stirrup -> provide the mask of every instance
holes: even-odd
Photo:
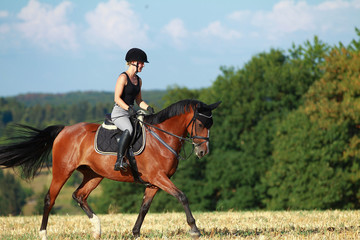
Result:
[[[120,171],[127,172],[127,169],[128,165],[125,161],[124,163],[124,160],[120,160],[122,161],[116,161],[115,165],[114,166],[114,170],[116,171]]]

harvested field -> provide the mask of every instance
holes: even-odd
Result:
[[[264,211],[245,211],[243,212],[225,212],[195,213],[194,215],[202,235],[201,239],[360,239],[360,211],[278,211],[274,212]],[[161,214],[149,213],[146,217],[143,225],[141,239],[191,239],[188,234],[189,228],[186,222],[185,213],[167,213]],[[48,229],[48,239],[92,239],[90,222],[85,215],[67,216],[50,215]],[[42,216],[26,216],[24,217],[0,217],[0,239],[39,239],[38,234]],[[132,238],[131,230],[138,214],[109,214],[99,216],[102,228],[102,239],[127,239]]]

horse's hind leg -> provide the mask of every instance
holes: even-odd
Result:
[[[135,238],[140,237],[140,229],[144,219],[149,209],[153,199],[155,195],[159,189],[156,187],[150,188],[152,187],[147,187],[145,190],[143,201],[141,206],[139,214],[136,222],[133,228],[133,234]]]
[[[61,189],[71,174],[71,172],[66,173],[66,172],[55,171],[53,167],[53,178],[50,185],[49,190],[45,197],[44,202],[44,208],[43,213],[42,222],[40,230],[40,236],[42,240],[46,240],[47,238],[46,230],[48,221],[48,218],[51,210],[55,203],[55,199],[56,199]]]
[[[83,180],[81,184],[72,195],[73,198],[79,205],[84,211],[89,218],[92,224],[93,228],[93,237],[97,239],[101,238],[101,227],[99,218],[95,215],[93,211],[90,207],[87,202],[87,199],[89,195],[99,184],[102,180],[104,178],[97,174],[88,167],[83,166],[77,169],[84,175]]]

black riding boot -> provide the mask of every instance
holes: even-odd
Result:
[[[127,171],[127,166],[129,165],[125,162],[124,161],[124,156],[126,151],[129,146],[131,139],[131,135],[129,131],[127,130],[125,130],[120,137],[116,136],[116,137],[118,144],[117,160],[114,167],[114,170],[118,171],[122,170],[123,171]]]

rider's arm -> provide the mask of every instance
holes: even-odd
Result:
[[[116,104],[123,108],[123,109],[128,110],[129,106],[121,99],[121,96],[123,92],[125,86],[127,82],[127,79],[125,75],[123,74],[122,74],[118,77],[117,82],[115,88],[114,100]]]
[[[143,100],[142,99],[141,90],[142,82],[141,78],[139,78],[140,90],[139,94],[136,97],[136,102],[139,106],[141,108],[145,110],[148,110],[146,109],[150,106]]]

